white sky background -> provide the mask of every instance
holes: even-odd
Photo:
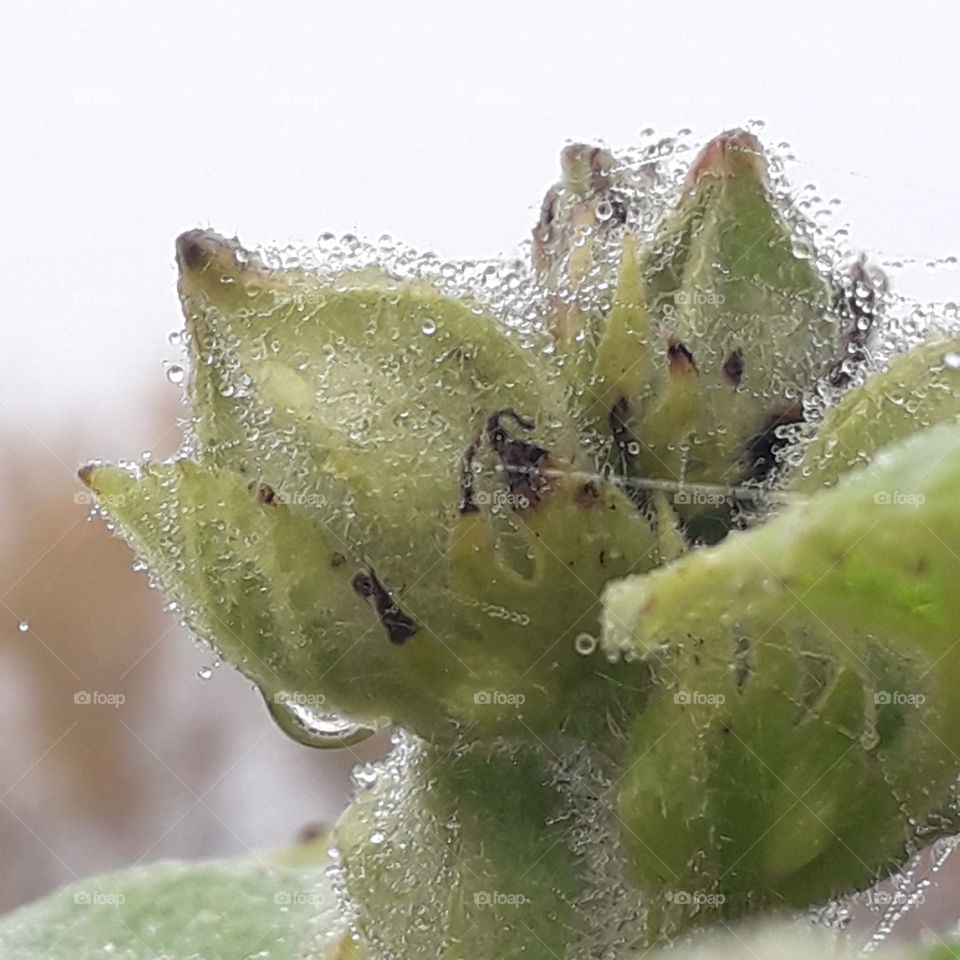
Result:
[[[727,2],[547,3],[361,2],[0,2],[0,318],[5,333],[0,418],[44,432],[55,419],[72,422],[91,443],[90,454],[139,454],[100,443],[115,431],[150,440],[137,399],[164,388],[162,360],[178,357],[165,337],[179,326],[172,239],[184,229],[207,225],[250,244],[311,240],[325,230],[391,236],[446,257],[486,257],[514,249],[528,234],[544,190],[557,176],[557,152],[567,140],[602,138],[615,147],[631,145],[645,126],[667,136],[686,126],[705,137],[755,117],[767,121],[766,142],[790,141],[799,160],[793,179],[818,184],[824,197],[841,196],[855,246],[921,258],[960,253],[958,8],[950,3]],[[936,297],[960,299],[960,272],[935,278]]]

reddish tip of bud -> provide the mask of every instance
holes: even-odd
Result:
[[[212,262],[217,261],[229,268],[242,267],[249,265],[260,266],[260,261],[256,256],[244,250],[237,239],[227,239],[212,231],[197,229],[182,234],[176,238],[176,257],[181,273],[198,272],[206,269]]]
[[[88,487],[91,487],[92,476],[95,469],[95,465],[86,465],[80,468],[77,475],[81,482]]]
[[[179,236],[176,241],[176,251],[178,263],[182,271],[202,268],[205,264],[215,253],[215,249],[211,239],[212,235],[202,230],[192,230]]]
[[[692,165],[687,185],[692,187],[699,183],[704,174],[722,178],[734,176],[745,168],[750,169],[759,179],[766,176],[766,165],[761,144],[755,136],[743,130],[731,130],[721,134],[706,144]]]

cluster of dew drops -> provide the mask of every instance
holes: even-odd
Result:
[[[513,331],[523,347],[552,355],[553,347],[541,334],[545,306],[542,286],[530,266],[530,240],[521,242],[514,255],[497,259],[452,261],[431,252],[418,251],[384,234],[373,242],[349,233],[341,236],[324,232],[311,246],[266,247],[255,253],[267,268],[299,268],[334,278],[343,271],[378,270],[400,280],[427,280],[451,297],[462,298]],[[767,142],[762,121],[750,121],[744,128],[764,141],[773,196],[781,205],[794,231],[796,256],[811,259],[823,275],[839,286],[863,251],[852,243],[850,223],[843,222],[840,198],[822,196],[786,142]],[[614,151],[616,180],[629,212],[624,226],[635,234],[641,247],[653,244],[663,216],[676,202],[693,158],[707,139],[685,128],[665,137],[650,129],[642,130],[637,144],[626,151]],[[868,343],[867,362],[851,370],[855,384],[883,367],[891,358],[923,341],[933,331],[960,332],[960,304],[953,302],[920,302],[898,287],[898,276],[919,265],[928,270],[956,270],[957,256],[929,259],[892,255],[876,255],[866,251],[866,263],[886,278],[879,291],[879,326]],[[894,925],[920,897],[905,895],[897,910],[876,908],[882,916],[871,944],[888,936]],[[610,259],[598,269],[595,294],[602,297],[612,279],[608,264],[614,260],[622,235],[615,230],[604,233]],[[851,909],[847,902],[830,904],[816,912],[816,921],[842,927],[850,923]],[[806,399],[813,420],[838,397],[835,389],[822,385],[815,396]],[[185,361],[167,361],[165,374],[170,383],[181,388],[188,378]],[[587,657],[596,651],[597,638],[583,632],[574,639],[574,650]],[[358,788],[368,788],[376,768],[361,768],[356,774]],[[957,844],[939,847],[933,872],[937,872]],[[187,333],[178,329],[169,335],[170,346],[183,349]],[[951,352],[943,357],[945,367],[960,370],[960,355]],[[908,888],[916,872],[916,865],[904,871],[896,882]],[[217,659],[197,672],[201,679],[208,679],[221,662]],[[799,430],[790,459],[800,459],[804,436]],[[436,323],[426,320],[420,332],[425,338],[437,334]],[[158,586],[143,560],[138,558],[133,569],[149,573],[151,586]],[[538,196],[531,199],[531,227],[536,220]],[[25,619],[17,625],[21,633],[30,631]],[[175,601],[166,608],[180,613]],[[577,298],[583,303],[585,292],[581,288]],[[91,517],[101,512],[92,504]],[[596,212],[603,221],[604,205]]]

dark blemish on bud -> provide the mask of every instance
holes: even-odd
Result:
[[[929,568],[929,564],[927,558],[921,558],[917,560],[914,568],[916,573],[920,574],[924,574],[928,572]]]
[[[741,348],[736,348],[730,355],[725,362],[723,367],[723,371],[726,378],[734,387],[738,387],[741,383],[744,371],[744,362],[743,353]]]
[[[460,485],[461,501],[458,512],[462,515],[479,512],[479,507],[476,501],[474,484],[475,476],[473,468],[473,461],[476,454],[479,440],[475,440],[466,450],[461,461]]]
[[[764,426],[746,442],[746,454],[748,479],[758,481],[766,479],[777,464],[778,453],[788,442],[777,435],[778,427],[803,422],[803,410],[801,404],[794,404],[770,415]]]
[[[367,599],[373,596],[374,592],[374,582],[371,574],[361,571],[356,574],[352,580],[352,586],[355,592],[362,598]]]
[[[735,641],[733,671],[736,689],[741,694],[745,688],[751,673],[748,657],[750,652],[751,643],[749,637],[741,636]]]
[[[699,372],[692,353],[685,345],[674,337],[671,337],[668,343],[668,347],[667,354],[671,373],[676,372],[684,372],[691,368],[695,373]]]
[[[510,418],[522,428],[528,430],[534,429],[535,422],[510,408],[504,408],[491,415],[488,419],[486,427],[487,436],[490,446],[500,459],[507,476],[508,490],[515,499],[514,510],[521,509],[525,504],[538,504],[545,482],[540,469],[542,461],[550,454],[548,450],[534,443],[513,438],[502,424],[503,419]]]
[[[721,728],[722,733],[724,734],[728,734],[730,733],[732,728],[727,724],[723,724]]]
[[[577,505],[584,508],[589,508],[594,506],[600,501],[601,495],[600,489],[593,480],[588,480],[575,491],[574,500]]]
[[[598,561],[600,566],[604,566],[606,561],[606,555],[605,551],[601,551],[598,557]]]
[[[381,582],[371,568],[367,571],[360,571],[353,577],[352,586],[357,595],[364,599],[372,599],[378,615],[391,643],[400,645],[417,633],[418,626],[398,605],[392,595]]]
[[[335,569],[341,567],[346,561],[346,557],[342,553],[336,552],[331,555],[330,562],[330,566]]]
[[[256,499],[259,504],[268,506],[276,504],[276,492],[269,484],[252,482],[248,485],[248,489],[252,490],[256,487]]]

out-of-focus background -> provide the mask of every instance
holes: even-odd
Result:
[[[163,373],[182,357],[167,336],[179,327],[172,239],[186,229],[209,226],[253,245],[310,241],[325,231],[397,238],[450,259],[513,253],[528,234],[565,142],[601,138],[615,148],[631,145],[646,127],[667,137],[686,127],[703,137],[756,118],[765,121],[763,140],[794,160],[789,172],[798,187],[815,182],[823,197],[841,197],[852,246],[901,263],[896,280],[915,299],[960,300],[960,272],[925,267],[928,261],[960,253],[958,12],[935,3],[482,2],[140,2],[0,2],[0,304],[3,339],[0,389],[0,910],[87,873],[167,856],[218,856],[289,842],[307,825],[331,822],[346,800],[349,770],[360,752],[320,754],[287,741],[273,726],[250,684],[190,641],[100,522],[92,522],[74,470],[88,458],[168,457],[179,443],[180,390]],[[120,706],[83,702],[85,692],[125,698]],[[367,758],[386,750],[382,738],[361,748]]]

